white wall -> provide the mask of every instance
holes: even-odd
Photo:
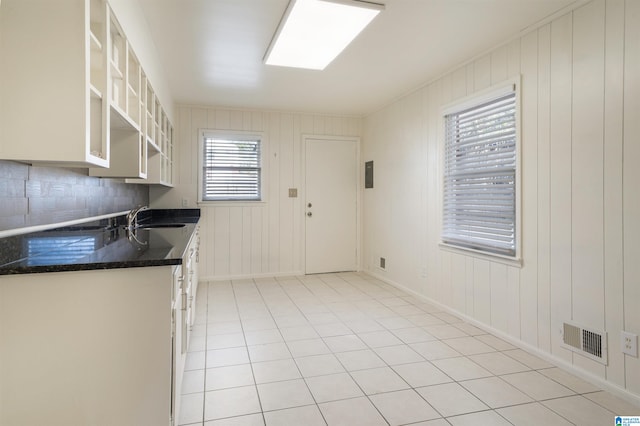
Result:
[[[175,164],[177,168],[176,189],[151,188],[152,207],[181,207],[183,198],[187,199],[189,207],[197,207],[199,129],[207,129],[264,132],[267,149],[263,155],[265,172],[263,192],[266,202],[259,204],[224,203],[198,205],[201,209],[201,241],[200,274],[202,279],[300,273],[303,269],[302,259],[304,200],[300,198],[288,198],[288,188],[298,188],[300,193],[303,185],[301,148],[302,136],[306,134],[336,136],[360,136],[362,124],[361,118],[252,110],[243,110],[207,107],[178,106],[177,111]]]
[[[640,166],[640,2],[636,0],[595,0],[473,61],[364,119],[363,161],[375,160],[375,188],[364,190],[364,251],[365,269],[452,308],[480,322],[640,397],[640,360],[620,353],[620,331],[624,329],[640,335]],[[522,234],[522,268],[440,249],[442,150],[441,106],[515,76],[521,76]],[[561,348],[560,324],[568,320],[609,332],[609,365],[605,366]],[[376,268],[379,257],[386,257],[386,272]]]

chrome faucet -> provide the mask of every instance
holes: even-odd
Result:
[[[127,221],[127,228],[131,233],[137,225],[137,216],[140,211],[148,209],[148,206],[140,206],[136,208],[135,208],[130,211],[129,212],[126,217]]]

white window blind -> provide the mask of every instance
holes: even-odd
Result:
[[[463,110],[445,115],[445,162],[442,239],[444,243],[512,257],[516,255],[516,97],[514,91]]]
[[[261,142],[259,138],[214,137],[205,135],[203,147],[202,200],[207,201],[235,200],[254,201],[261,201]]]

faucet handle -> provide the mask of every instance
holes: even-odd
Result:
[[[130,231],[137,225],[137,216],[139,212],[143,210],[148,209],[148,206],[139,206],[137,207],[132,209],[127,215],[127,226]]]

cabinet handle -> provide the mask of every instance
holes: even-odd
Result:
[[[175,309],[172,309],[171,314],[171,337],[174,338],[176,334],[176,316]]]

